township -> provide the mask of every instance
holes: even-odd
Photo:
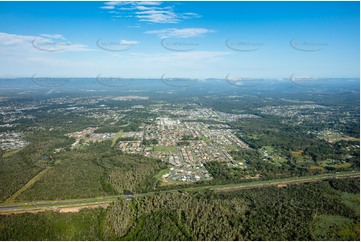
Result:
[[[205,168],[204,164],[211,161],[221,162],[226,163],[231,166],[235,166],[246,169],[246,165],[241,162],[236,162],[232,157],[229,152],[235,150],[249,149],[248,145],[241,140],[235,135],[227,124],[221,123],[216,123],[208,124],[202,121],[186,121],[186,119],[180,118],[157,117],[152,124],[144,125],[142,131],[136,132],[130,132],[122,136],[122,141],[118,142],[118,147],[124,152],[132,154],[142,154],[149,157],[159,159],[168,164],[169,168],[168,172],[162,175],[163,182],[175,182],[179,181],[186,182],[190,182],[213,179]],[[189,119],[192,118],[206,117],[216,119],[225,119],[225,114],[216,112],[210,109],[197,109],[193,110],[181,111],[181,114]],[[180,116],[180,110],[171,114]]]

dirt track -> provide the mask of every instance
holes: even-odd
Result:
[[[74,213],[79,212],[81,209],[90,208],[88,209],[101,208],[99,207],[107,209],[106,208],[110,205],[108,204],[101,204],[97,205],[92,205],[78,206],[72,207],[58,208],[48,209],[50,208],[44,209],[38,209],[22,211],[6,212],[0,214],[3,215],[11,215],[25,213],[29,213],[36,214],[41,212],[50,211],[62,213]]]

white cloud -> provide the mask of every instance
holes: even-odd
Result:
[[[151,9],[153,10],[148,10],[135,12],[137,18],[141,21],[156,23],[178,23],[179,21],[177,14],[176,14],[171,10],[161,10]]]
[[[120,43],[122,46],[133,46],[138,44],[138,41],[125,40],[121,40]]]
[[[102,9],[112,10],[116,8],[116,6],[120,6],[129,4],[129,2],[125,1],[107,1],[109,2],[104,2],[104,6],[99,7]]]
[[[124,5],[128,3],[129,2],[123,1],[107,1],[109,2],[105,2],[104,4],[110,6]]]
[[[137,18],[140,22],[161,23],[177,23],[184,19],[197,18],[201,16],[198,14],[189,12],[185,13],[176,13],[173,8],[174,7],[168,6],[162,7],[163,2],[147,1],[140,1],[136,2],[104,2],[105,5],[100,8],[105,9],[112,10],[116,9],[124,12],[127,11],[131,13],[131,17]],[[117,13],[118,16],[122,14],[123,13]]]
[[[40,34],[40,36],[47,38],[58,39],[64,39],[62,40],[66,39],[62,36],[64,35],[58,34]]]
[[[152,9],[154,9],[156,8],[152,8],[144,6],[136,6],[135,8],[138,10],[144,11]],[[121,8],[124,10],[131,10],[134,8]]]
[[[183,13],[180,17],[183,19],[199,18],[201,17],[200,15],[196,13],[189,12],[187,13]]]
[[[0,33],[0,45],[7,46],[22,45],[28,43],[34,39],[35,38],[34,36],[30,36],[16,35],[4,33]]]
[[[93,64],[85,61],[74,60],[74,56],[80,56],[78,55],[72,55],[72,53],[89,51],[90,50],[86,45],[66,42],[61,35],[57,34],[27,35],[22,35],[6,33],[0,33],[0,75],[2,75],[4,71],[23,76],[30,75],[30,76],[37,72],[46,73],[65,73],[74,68],[74,73],[82,68],[88,70],[95,67],[88,67]],[[50,48],[50,50],[54,50],[54,48],[60,48],[59,52],[51,51],[41,51],[33,46],[40,43],[40,48]],[[61,43],[65,45],[64,46],[57,45]],[[51,38],[49,37],[57,37],[57,39]]]
[[[161,38],[167,38],[171,37],[182,38],[187,38],[201,36],[201,35],[214,32],[215,31],[204,28],[181,28],[183,29],[175,28],[167,28],[165,29],[148,31],[144,32],[148,34],[153,34],[157,35]]]
[[[163,3],[160,1],[141,1],[136,3],[139,3],[137,4],[146,5],[159,5]]]
[[[37,36],[20,35],[4,33],[0,33],[0,47],[1,53],[12,53],[16,55],[27,53],[40,52],[38,51],[47,52],[61,52],[88,51],[90,50],[86,45],[82,44],[68,42],[61,34],[41,34]]]
[[[141,26],[139,25],[131,25],[126,27],[130,28],[141,28]]]
[[[59,75],[83,77],[94,77],[100,73],[132,75],[135,73],[141,77],[148,76],[156,78],[167,72],[171,76],[179,76],[183,75],[188,76],[196,75],[196,77],[207,77],[217,72],[223,73],[221,64],[228,60],[229,55],[233,52],[215,51],[195,51],[184,53],[166,53],[162,52],[158,53],[149,52],[143,53],[133,51],[120,53],[103,51],[90,51],[80,55],[76,52],[52,53],[38,50],[33,47],[31,43],[34,38],[47,39],[41,36],[14,35],[5,33],[0,33],[0,70],[0,76],[7,73],[14,75],[31,76],[35,73],[39,73],[39,75]],[[139,43],[138,41],[127,39],[120,40],[123,45],[134,45]],[[85,47],[76,45],[71,48],[83,48]]]
[[[106,9],[110,10],[115,9],[115,6],[103,6],[99,7],[102,9]]]

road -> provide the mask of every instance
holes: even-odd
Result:
[[[258,181],[246,183],[220,185],[204,186],[170,190],[163,190],[139,194],[129,195],[119,195],[102,197],[78,199],[59,200],[49,201],[34,201],[30,202],[6,203],[0,203],[0,214],[19,213],[28,212],[45,211],[50,210],[55,211],[63,208],[86,207],[109,204],[118,199],[125,199],[134,197],[147,196],[164,193],[173,193],[182,191],[183,192],[188,192],[205,190],[222,191],[233,190],[252,189],[261,187],[283,185],[294,184],[308,182],[315,182],[331,178],[336,178],[359,177],[361,173],[354,171],[356,172],[343,172],[328,174],[324,174],[309,176],[288,178],[263,181]]]

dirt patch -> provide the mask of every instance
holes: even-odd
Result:
[[[81,209],[88,208],[92,209],[101,207],[106,209],[109,205],[110,204],[100,204],[98,205],[80,206],[75,207],[57,208],[38,209],[31,210],[27,210],[8,212],[0,212],[0,215],[12,215],[16,214],[29,213],[36,214],[42,212],[48,211],[52,211],[62,213],[75,213],[80,211]]]
[[[302,155],[303,151],[301,150],[299,151],[291,151],[292,155],[297,156],[298,156]]]
[[[311,165],[308,169],[312,172],[316,172],[317,171],[322,173],[326,171],[325,170],[323,167],[319,166]]]
[[[58,212],[63,213],[74,213],[78,212],[82,209],[87,208],[97,208],[101,207],[106,209],[109,205],[110,204],[103,204],[99,205],[83,206],[73,207],[61,208],[57,210]]]
[[[334,135],[332,136],[322,136],[318,137],[320,138],[327,141],[331,143],[335,143],[335,142],[343,140],[346,141],[359,141],[359,138],[351,137],[352,136],[340,135]]]

